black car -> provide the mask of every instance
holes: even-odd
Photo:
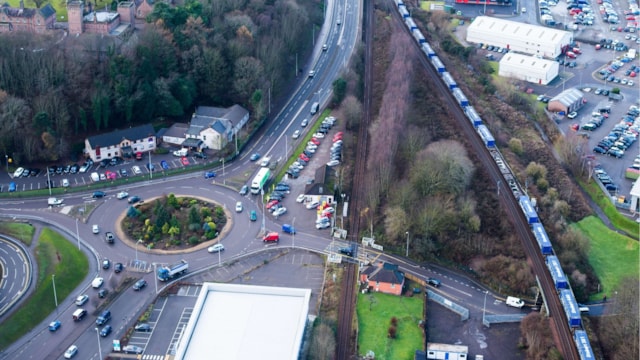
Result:
[[[352,257],[354,256],[356,250],[356,246],[355,245],[351,245],[349,246],[340,248],[339,251],[341,254],[346,255]]]
[[[128,203],[130,204],[134,204],[141,201],[141,198],[138,196],[132,196],[128,198]]]
[[[124,267],[122,263],[116,263],[114,266],[114,271],[115,273],[119,273],[123,271]]]
[[[109,164],[110,160],[108,159],[104,159],[100,162],[99,166],[102,167],[107,167]]]
[[[101,298],[105,298],[108,293],[108,290],[106,289],[101,289],[98,293],[98,297]]]
[[[439,287],[441,284],[440,280],[437,280],[439,279],[429,277],[427,280],[427,283],[432,286],[437,287]]]
[[[108,259],[104,259],[102,264],[102,268],[106,270],[109,269],[111,264],[109,260]]]
[[[605,154],[607,150],[604,149],[604,148],[597,146],[595,147],[594,147],[593,151],[594,153]]]
[[[275,190],[278,191],[289,191],[290,189],[290,187],[288,186],[279,185],[275,187]]]
[[[105,192],[101,191],[95,191],[92,196],[94,198],[103,198],[106,194]]]
[[[76,174],[79,171],[80,167],[78,164],[73,164],[70,169],[70,173],[72,174]]]
[[[55,172],[57,173],[55,174],[61,175],[63,172],[64,168],[61,166],[56,166]]]
[[[146,280],[142,279],[140,279],[133,285],[133,289],[136,291],[138,291],[145,287],[147,284]]]
[[[135,331],[148,332],[152,331],[151,330],[151,326],[147,323],[141,323],[139,324],[138,324],[134,327]]]
[[[194,157],[203,159],[207,159],[207,155],[205,153],[201,152],[197,152],[193,154]]]

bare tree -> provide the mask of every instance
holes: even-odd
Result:
[[[601,328],[605,330],[598,333],[605,352],[605,358],[614,360],[633,359],[639,359],[639,352],[638,335],[640,332],[640,325],[638,300],[639,296],[639,279],[636,277],[623,278],[619,285],[611,300],[611,310],[609,315],[602,317],[601,324]]]
[[[332,328],[326,323],[321,321],[315,328],[309,351],[309,359],[314,360],[328,360],[333,359],[335,355],[336,343],[335,334]]]

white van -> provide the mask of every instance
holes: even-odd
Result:
[[[506,305],[518,308],[522,308],[524,305],[524,301],[518,298],[509,296],[506,300]]]
[[[100,177],[98,173],[96,172],[92,172],[90,176],[91,176],[91,180],[94,182],[96,182],[100,181]]]
[[[318,102],[314,102],[311,107],[311,108],[310,112],[312,116],[313,115],[317,113],[319,109],[319,104]]]

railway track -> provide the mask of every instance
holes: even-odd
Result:
[[[352,194],[350,199],[349,232],[351,239],[357,242],[361,227],[367,227],[360,222],[367,221],[359,214],[365,207],[364,198],[366,163],[368,144],[368,128],[371,117],[372,65],[373,13],[371,2],[364,1],[363,6],[364,15],[363,36],[366,45],[365,58],[363,113],[359,127],[354,166],[354,175],[352,187]],[[352,326],[356,300],[357,273],[358,269],[357,264],[347,263],[342,281],[342,290],[338,312],[337,346],[336,353],[336,359],[343,360],[349,359],[357,355],[356,345],[357,341]]]
[[[414,40],[413,47],[420,54],[418,57],[422,66],[426,71],[436,92],[442,96],[443,106],[447,106],[473,153],[477,155],[481,164],[495,183],[500,195],[499,200],[522,242],[534,272],[538,277],[549,309],[551,320],[551,327],[555,335],[556,344],[563,355],[565,359],[578,359],[577,349],[574,345],[571,330],[568,325],[559,297],[555,295],[556,290],[550,275],[546,269],[544,260],[537,247],[536,241],[520,208],[498,166],[480,138],[451,93],[440,79],[440,76],[424,55]],[[398,13],[393,11],[393,16],[397,22],[402,22]]]

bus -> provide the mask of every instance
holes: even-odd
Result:
[[[254,194],[259,194],[267,182],[270,176],[270,169],[267,167],[262,167],[258,172],[254,178],[251,184],[251,193]]]

